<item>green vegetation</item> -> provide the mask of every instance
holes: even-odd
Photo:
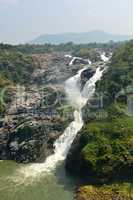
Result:
[[[77,200],[93,200],[91,199],[100,200],[118,200],[116,199],[123,200],[132,200],[133,198],[133,184],[127,183],[121,183],[119,184],[105,185],[101,187],[97,187],[89,185],[90,186],[85,186],[81,187],[77,194]]]
[[[74,108],[72,106],[68,105],[62,105],[61,107],[57,108],[58,113],[63,117],[61,118],[64,118],[67,122],[68,120],[68,124],[70,120],[71,122],[73,120],[73,116]]]
[[[98,43],[80,44],[75,44],[71,42],[68,42],[70,43],[56,45],[52,44],[39,45],[31,44],[20,45],[14,46],[6,44],[0,44],[0,49],[9,51],[9,50],[13,52],[17,52],[18,51],[25,54],[40,54],[52,52],[70,52],[74,55],[77,55],[81,49],[95,49],[100,48],[107,51],[113,51],[123,44],[124,43],[115,43],[111,42],[103,44],[102,43]]]
[[[133,153],[132,149],[133,145],[133,118],[123,115],[124,116],[114,118],[110,118],[110,115],[106,120],[96,121],[96,120],[86,124],[81,131],[81,135],[79,139],[78,144],[73,147],[70,154],[68,155],[67,164],[71,170],[88,176],[87,180],[88,179],[91,183],[91,179],[94,182],[99,182],[103,183],[112,179],[117,179],[117,180],[125,178],[133,178],[131,171],[133,164]]]
[[[103,92],[108,92],[106,93],[110,95],[110,102],[112,102],[113,101],[116,94],[127,87],[129,85],[133,85],[133,41],[131,41],[124,45],[115,52],[112,58],[110,66],[107,73],[105,74],[100,82],[98,82],[97,86],[97,90]]]
[[[82,131],[81,142],[85,141],[85,145],[81,151],[81,158],[84,163],[86,170],[86,174],[88,170],[88,172],[91,176],[101,178],[107,180],[111,178],[116,177],[122,178],[123,177],[128,178],[129,175],[130,179],[132,176],[131,171],[131,167],[133,164],[132,145],[133,147],[133,118],[131,117],[123,117],[111,121],[111,122],[107,121],[100,123],[102,122],[93,122],[85,126],[83,130]]]
[[[69,153],[67,157],[66,163],[66,167],[70,172],[75,173],[81,176],[87,185],[87,186],[80,187],[77,193],[77,200],[103,200],[101,199],[109,200],[117,199],[124,200],[128,200],[133,199],[133,187],[132,183],[133,179],[132,171],[133,167],[133,117],[128,116],[126,112],[126,103],[127,99],[126,94],[126,88],[133,85],[133,41],[131,41],[117,49],[113,56],[109,67],[107,72],[103,75],[102,80],[98,82],[96,87],[96,91],[105,94],[104,105],[103,111],[105,112],[107,117],[98,119],[96,117],[85,119],[85,124],[80,132]],[[87,110],[84,112],[95,113],[96,110],[86,106],[84,110]],[[94,184],[96,186],[91,186],[90,184]],[[116,100],[117,95],[117,102]]]
[[[78,50],[74,52],[74,55],[78,57],[81,57],[87,59],[89,58],[91,61],[95,62],[99,60],[100,58],[99,53],[95,53],[97,52],[95,50],[90,48],[87,48],[83,47],[85,48],[80,48],[78,52]]]
[[[24,84],[28,79],[29,81],[30,76],[33,71],[35,67],[32,58],[29,56],[27,56],[19,52],[15,52],[4,50],[0,50],[0,75],[1,81],[0,86],[5,80],[9,80],[15,83],[22,83]]]
[[[34,63],[31,56],[28,56],[20,52],[16,51],[12,51],[12,49],[10,45],[0,45],[0,111],[1,115],[5,110],[7,102],[8,103],[11,101],[12,93],[15,88],[15,85],[19,83],[20,84],[27,84],[31,79],[31,74],[35,68],[35,64]]]

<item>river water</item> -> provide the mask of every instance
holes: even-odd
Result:
[[[86,67],[81,70],[73,77],[72,77],[65,82],[65,87],[67,96],[70,103],[75,109],[74,114],[74,121],[70,123],[70,124],[59,139],[54,143],[55,149],[54,154],[48,157],[44,163],[38,164],[30,164],[26,165],[22,164],[18,164],[12,161],[0,161],[0,200],[59,200],[57,199],[64,200],[73,200],[74,196],[75,187],[77,183],[77,181],[74,177],[70,177],[65,171],[64,166],[64,161],[67,155],[69,149],[77,133],[83,126],[82,114],[81,110],[86,103],[89,98],[94,94],[95,90],[95,84],[101,77],[103,72],[100,68],[97,68],[96,72],[92,78],[86,83],[81,93],[80,90],[80,76],[82,72]]]
[[[59,200],[57,199],[64,200],[72,200],[74,195],[75,186],[77,182],[76,179],[75,179],[71,177],[67,174],[66,173],[64,169],[63,163],[60,163],[56,169],[51,172],[53,173],[46,174],[42,174],[42,176],[37,178],[30,177],[28,178],[23,177],[22,174],[19,174],[19,169],[24,168],[25,168],[25,165],[16,164],[15,162],[5,161],[1,162],[0,163],[0,200]],[[18,174],[16,173],[18,170]]]

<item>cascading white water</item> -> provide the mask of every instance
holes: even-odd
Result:
[[[100,79],[104,70],[101,70],[99,66],[92,78],[89,79],[86,83],[81,93],[80,88],[80,78],[81,74],[86,68],[85,66],[85,68],[81,70],[74,76],[68,79],[65,83],[65,87],[69,102],[75,108],[74,115],[74,121],[70,123],[70,124],[66,129],[62,135],[55,141],[54,146],[55,147],[54,154],[50,156],[46,159],[44,163],[38,164],[32,164],[24,168],[22,168],[22,173],[27,177],[33,176],[37,176],[43,172],[47,172],[45,173],[51,172],[51,170],[55,169],[55,168],[60,160],[61,161],[65,159],[73,141],[75,137],[83,125],[82,114],[82,109],[85,105],[87,102],[89,98],[91,98],[95,91],[95,86],[96,82]]]
[[[84,61],[86,61],[90,66],[92,62],[88,59],[89,60],[78,57],[73,57],[70,55],[65,55],[66,58],[71,58],[71,60],[69,64],[69,66],[72,66],[74,64],[75,60]]]
[[[88,98],[91,98],[93,95],[95,91],[95,85],[98,80],[100,80],[105,69],[100,69],[102,68],[98,67],[95,74],[94,75],[89,81],[87,81],[83,89],[82,93],[82,97],[86,99],[86,101],[90,99]],[[85,103],[86,105],[86,102]]]
[[[105,62],[108,62],[109,60],[109,59],[105,54],[105,53],[104,51],[102,55],[101,53],[101,60]]]

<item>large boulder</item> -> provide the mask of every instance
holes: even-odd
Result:
[[[96,68],[90,67],[88,67],[88,68],[84,70],[81,74],[81,88],[83,88],[86,82],[95,74]]]

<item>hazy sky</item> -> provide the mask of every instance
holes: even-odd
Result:
[[[133,35],[133,0],[0,0],[0,41],[5,42],[13,43],[20,42],[29,41],[38,36],[45,33],[75,32],[86,32],[92,30],[102,30],[114,33],[127,34]]]

